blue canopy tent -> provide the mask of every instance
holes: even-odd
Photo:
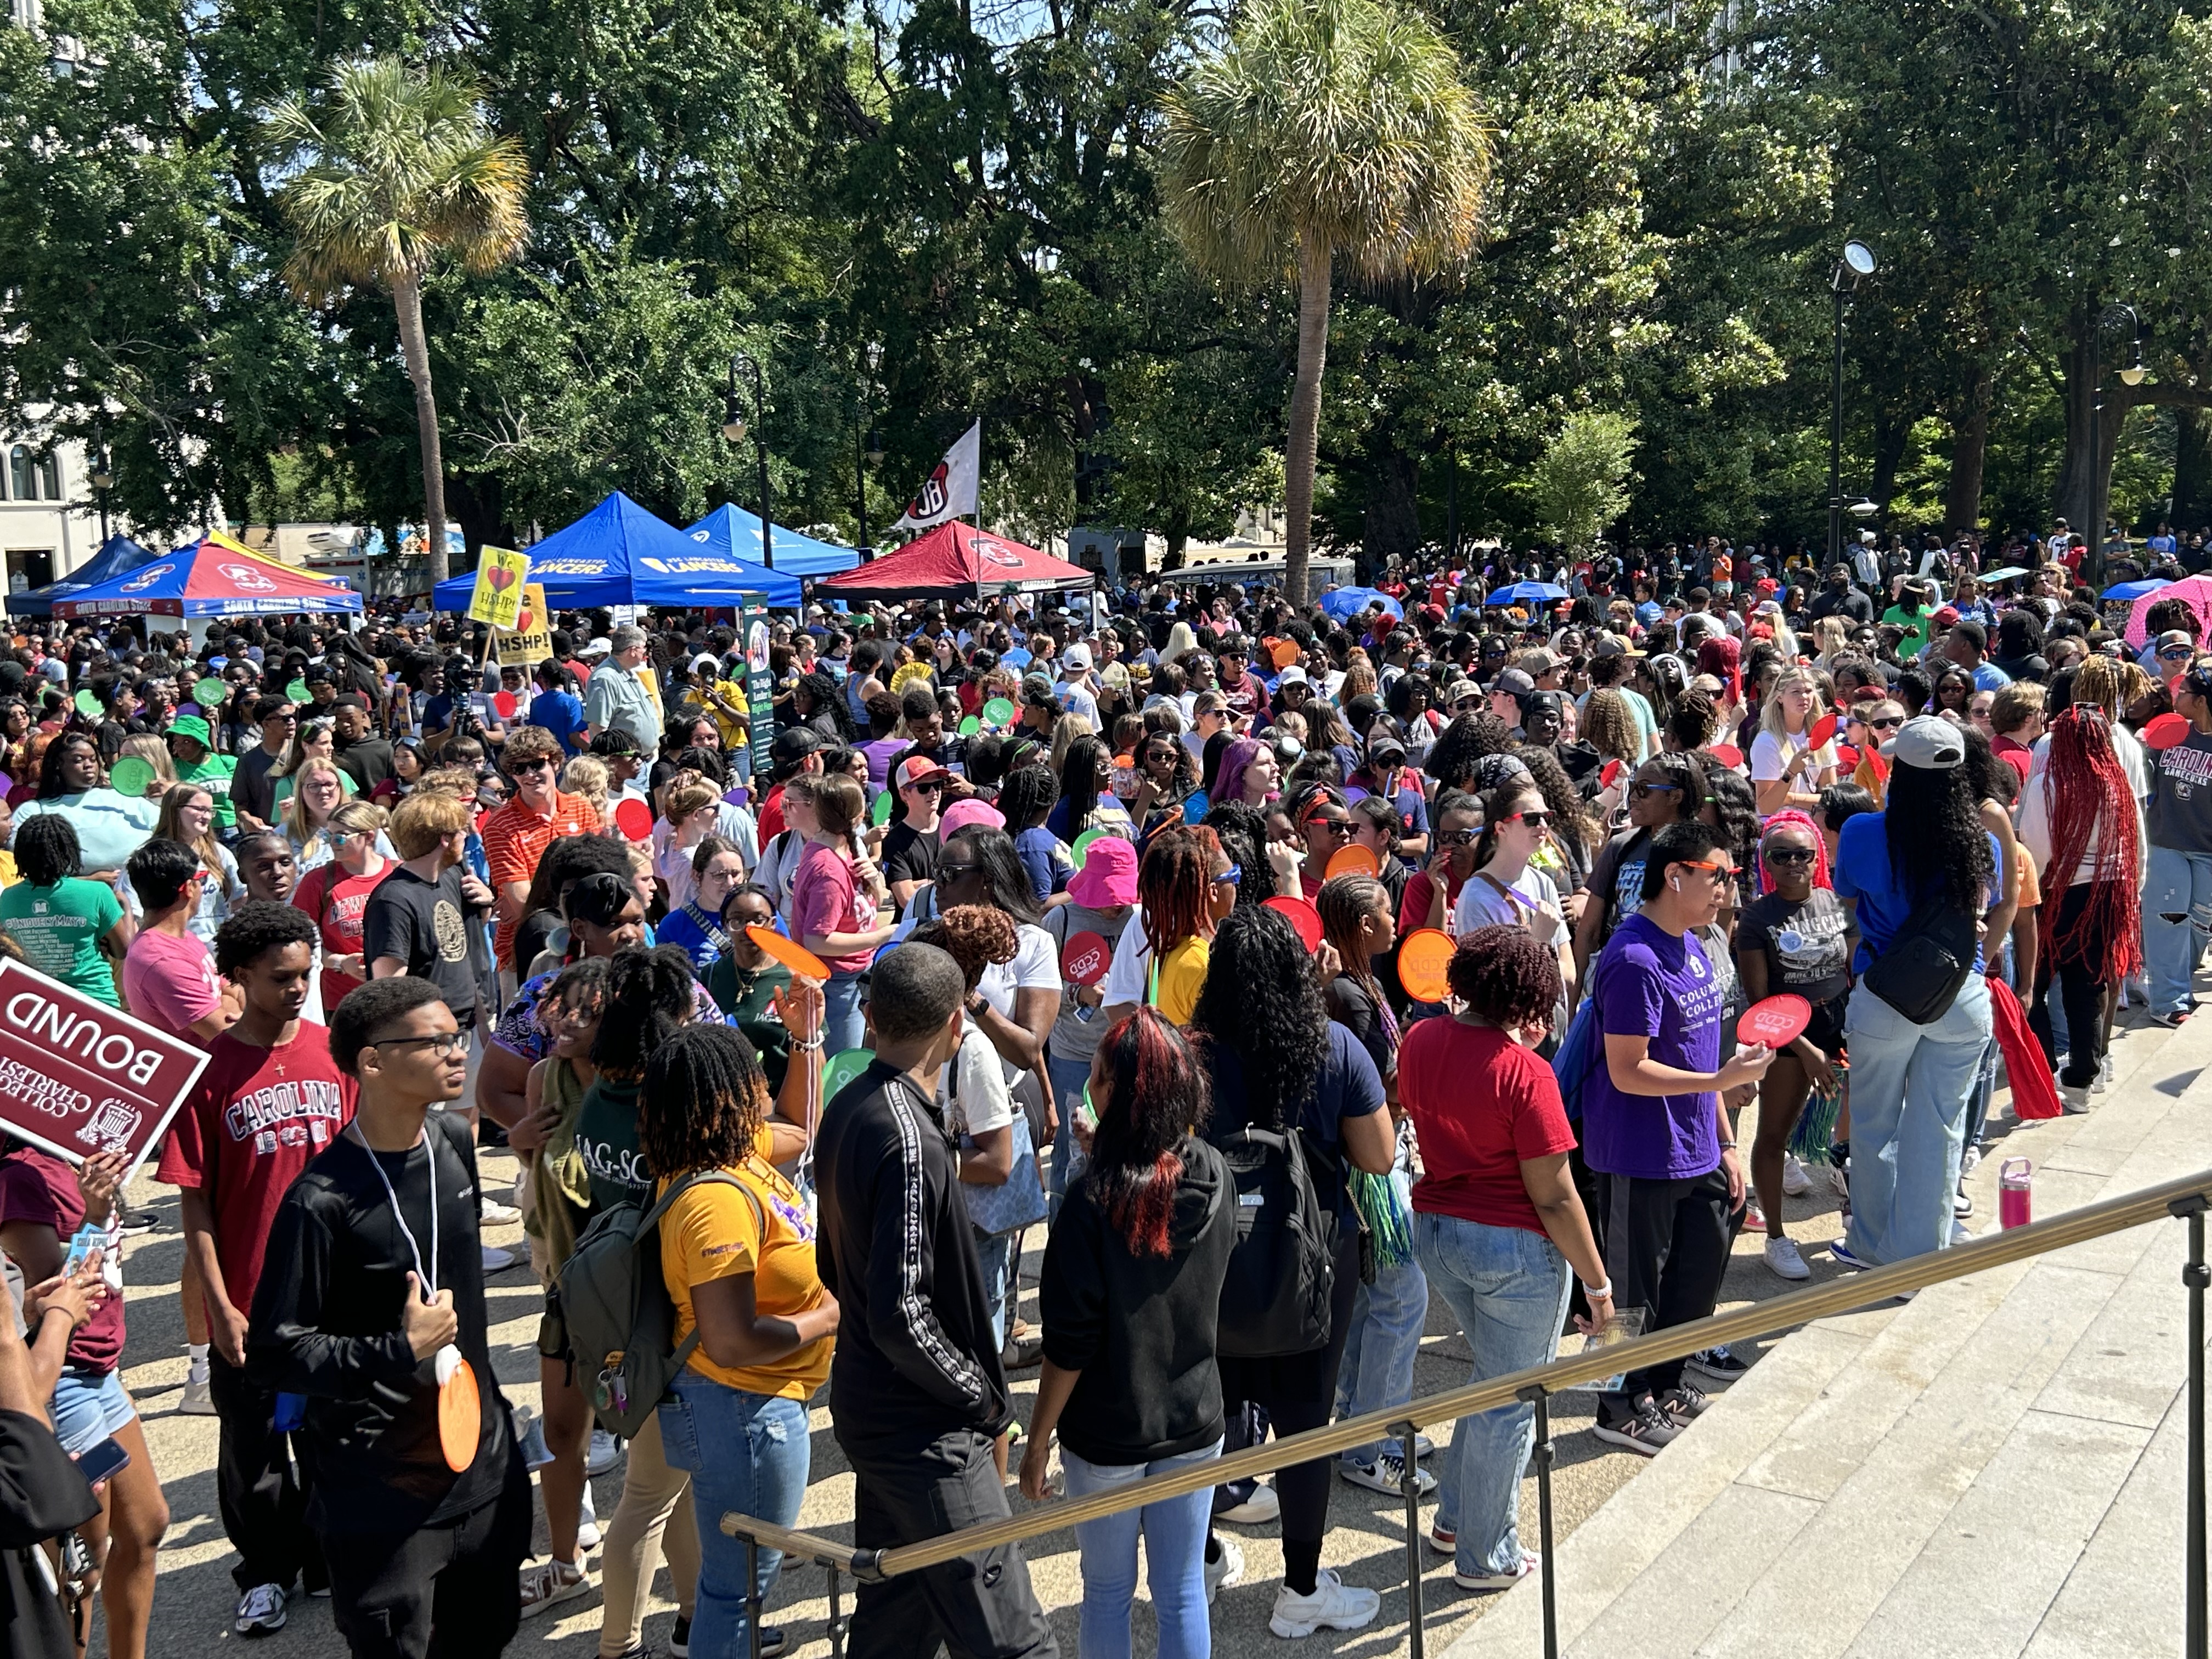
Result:
[[[2151,578],[2121,583],[2104,590],[2100,597],[2105,602],[2130,603],[2145,595],[2171,585],[2170,579]]]
[[[1539,603],[1562,600],[1570,597],[1566,589],[1555,584],[1530,580],[1522,580],[1492,592],[1485,603],[1489,605],[1504,605],[1519,603]]]
[[[1403,619],[1402,605],[1396,599],[1370,587],[1349,586],[1331,589],[1322,596],[1320,605],[1325,614],[1340,622],[1344,622],[1378,604],[1392,617]]]
[[[746,601],[795,608],[802,602],[798,578],[747,563],[696,542],[617,491],[584,517],[530,547],[530,582],[542,584],[549,605],[575,610],[599,606],[734,607]],[[466,611],[476,582],[473,573],[451,578],[435,587],[434,607],[445,611]]]
[[[772,561],[763,561],[759,515],[727,504],[717,508],[684,532],[691,539],[727,556],[752,564],[769,563],[778,573],[799,578],[838,573],[855,568],[862,562],[857,550],[811,538],[779,525],[773,526]]]
[[[155,555],[119,532],[111,535],[89,560],[66,576],[44,586],[7,596],[6,611],[10,617],[50,617],[53,603],[149,562]]]

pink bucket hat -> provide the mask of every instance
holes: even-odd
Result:
[[[1138,856],[1133,844],[1109,834],[1091,842],[1085,850],[1084,865],[1069,881],[1067,891],[1076,902],[1089,908],[1102,909],[1135,903],[1138,896]]]

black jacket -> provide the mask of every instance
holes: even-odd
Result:
[[[280,1202],[251,1315],[248,1370],[264,1389],[307,1396],[301,1443],[313,1479],[309,1520],[324,1534],[397,1534],[454,1519],[499,1498],[514,1446],[507,1406],[497,1388],[488,1349],[475,1161],[465,1121],[457,1114],[431,1113],[425,1139],[437,1170],[437,1285],[453,1291],[459,1328],[456,1346],[474,1371],[482,1402],[477,1452],[469,1469],[453,1473],[441,1453],[433,1361],[416,1359],[400,1327],[406,1275],[416,1263],[366,1146],[350,1133],[340,1135],[307,1165]],[[432,1254],[428,1181],[430,1162],[419,1150],[380,1158],[425,1259]]]
[[[935,1107],[903,1074],[877,1060],[826,1105],[819,1129],[816,1160],[818,1197],[817,1272],[841,1308],[830,1401],[838,1442],[848,1449],[931,1438],[965,1428],[995,1436],[1012,1416],[966,1206],[957,1189],[957,1150]]]
[[[1088,1462],[1122,1467],[1175,1456],[1208,1446],[1224,1433],[1224,1407],[1215,1352],[1218,1314],[1226,1269],[1236,1237],[1233,1188],[1219,1152],[1202,1140],[1188,1137],[1177,1150],[1183,1164],[1169,1224],[1170,1255],[1137,1255],[1093,1200],[1088,1171],[1071,1188],[1048,1243],[1041,1286],[1046,1358],[1062,1369],[1082,1371],[1058,1425],[1062,1444]]]

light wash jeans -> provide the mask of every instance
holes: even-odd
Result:
[[[690,1646],[696,1659],[749,1659],[750,1639],[746,1606],[746,1546],[720,1529],[722,1515],[735,1511],[789,1528],[797,1521],[808,1481],[811,1450],[808,1413],[804,1402],[732,1389],[687,1368],[672,1383],[672,1396],[656,1408],[664,1452],[670,1467],[688,1472],[702,1558]],[[780,1570],[781,1553],[763,1547],[757,1555],[758,1590],[764,1597]]]
[[[1051,1147],[1047,1175],[1048,1226],[1056,1222],[1066,1190],[1083,1166],[1083,1156],[1076,1144],[1072,1127],[1087,1084],[1091,1061],[1087,1058],[1062,1058],[1055,1052],[1048,1054],[1048,1074],[1059,1110],[1060,1128]]]
[[[1429,1302],[1429,1285],[1418,1259],[1399,1267],[1378,1267],[1375,1285],[1359,1286],[1344,1357],[1339,1369],[1334,1416],[1342,1419],[1406,1404],[1413,1399],[1413,1367],[1422,1338]],[[1346,1462],[1370,1463],[1383,1452],[1401,1449],[1399,1441],[1374,1441],[1342,1455]]]
[[[1430,1282],[1451,1306],[1473,1356],[1468,1382],[1475,1383],[1552,1361],[1565,1318],[1570,1291],[1570,1265],[1546,1235],[1523,1228],[1494,1226],[1437,1213],[1416,1212],[1414,1231],[1417,1255]],[[1534,1442],[1534,1403],[1517,1402],[1457,1421],[1451,1444],[1438,1454],[1441,1465],[1436,1528],[1457,1533],[1456,1567],[1468,1575],[1510,1572],[1523,1556],[1517,1533],[1520,1485]]]
[[[868,1040],[866,1022],[861,1009],[861,985],[858,975],[834,974],[823,987],[824,1006],[822,1030],[824,1044],[822,1053],[825,1059],[853,1048],[866,1047]]]
[[[1130,1609],[1137,1586],[1138,1544],[1144,1538],[1149,1586],[1157,1619],[1158,1659],[1209,1659],[1211,1635],[1203,1570],[1212,1487],[1077,1525],[1083,1588],[1079,1626],[1081,1659],[1128,1659],[1132,1653]],[[1117,1466],[1091,1464],[1061,1445],[1060,1455],[1070,1499],[1127,1486],[1144,1479],[1219,1458],[1223,1443],[1218,1440],[1196,1451],[1144,1464]]]
[[[1949,1247],[1969,1105],[1993,1027],[1987,981],[1975,972],[1942,1019],[1925,1026],[1913,1024],[1862,984],[1850,994],[1846,1019],[1852,1105],[1850,1249],[1868,1262],[1884,1264]]]
[[[992,1236],[977,1231],[973,1233],[988,1304],[991,1311],[995,1340],[1003,1350],[1009,1327],[1009,1300],[1007,1292],[1012,1249],[1019,1234],[1013,1231]]]
[[[2193,854],[2154,846],[2149,850],[2142,905],[2144,951],[2150,983],[2150,1006],[2154,1016],[2188,1010],[2193,975],[2212,934],[2212,854]]]

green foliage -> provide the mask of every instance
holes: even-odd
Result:
[[[1571,414],[1530,470],[1527,487],[1530,507],[1545,537],[1570,548],[1587,546],[1628,506],[1637,424],[1632,417],[1614,411],[1585,410]]]

